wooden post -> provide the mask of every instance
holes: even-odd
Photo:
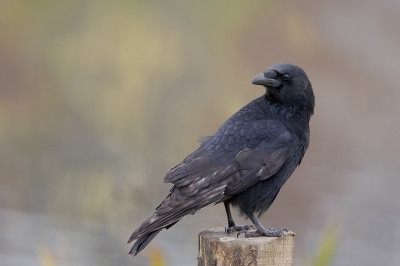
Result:
[[[198,265],[201,266],[283,266],[293,266],[294,240],[295,233],[290,232],[284,237],[266,237],[244,238],[243,235],[236,239],[236,234],[226,235],[223,228],[215,228],[199,233],[199,246]]]

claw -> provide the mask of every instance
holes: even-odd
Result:
[[[258,231],[250,231],[245,234],[246,239],[247,238],[254,237],[264,236],[263,235],[260,231],[256,230]]]
[[[266,231],[267,234],[264,234],[264,235],[276,237],[282,237],[287,235],[288,230],[286,228],[282,228],[277,230],[273,228],[270,229]]]
[[[226,227],[225,229],[225,233],[228,235],[236,231],[240,232],[245,231],[251,229],[255,229],[255,227],[253,225],[249,224],[247,225],[235,225],[230,227]]]
[[[256,228],[252,225],[245,225],[245,229],[247,230],[251,229],[255,229]]]
[[[270,228],[272,229],[270,229],[263,231],[258,231],[260,230],[253,231],[243,230],[238,232],[237,237],[238,238],[241,234],[245,234],[245,236],[246,238],[262,236],[273,237],[282,237],[286,236],[289,231],[285,228],[279,229]]]

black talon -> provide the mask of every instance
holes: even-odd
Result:
[[[232,217],[229,205],[229,203],[225,201],[224,204],[227,216],[228,222],[228,227],[225,228],[225,233],[228,235],[236,231],[241,232],[245,232],[245,231],[250,229],[254,229],[254,226],[250,224],[246,225],[236,225]]]
[[[250,219],[254,225],[250,224],[244,225],[236,225],[232,218],[228,202],[224,202],[228,220],[228,227],[225,228],[225,234],[229,235],[236,231],[238,232],[236,236],[238,239],[241,234],[245,234],[246,238],[262,236],[273,237],[279,237],[286,236],[287,232],[290,232],[285,228],[278,229],[272,228],[267,230],[262,226],[254,216],[254,215],[250,213],[245,213]],[[250,229],[256,229],[256,231],[250,231]]]
[[[254,229],[256,228],[252,225],[246,225],[244,226],[246,230],[253,229]]]
[[[235,226],[227,227],[225,229],[225,233],[228,235],[236,231],[240,232],[244,232],[251,229],[255,229],[253,225],[233,225]]]

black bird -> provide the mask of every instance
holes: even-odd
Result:
[[[255,215],[261,216],[272,204],[281,188],[300,163],[309,144],[310,133],[309,128],[309,120],[314,111],[315,100],[311,84],[305,72],[299,67],[285,63],[281,63],[271,67],[253,79],[252,83],[266,87],[265,95],[254,100],[245,106],[227,120],[218,130],[215,135],[203,138],[199,148],[170,170],[163,180],[174,184],[168,196],[157,208],[154,214],[144,221],[140,227],[134,231],[128,242],[136,241],[129,253],[135,256],[163,229],[168,229],[185,216],[192,214],[209,205],[224,202],[228,220],[227,233],[237,232],[244,233],[246,237],[267,236],[282,236],[286,234],[285,229],[266,229],[260,224]],[[250,231],[251,225],[240,226],[235,224],[231,216],[230,205],[239,209],[241,214],[247,216],[253,223],[256,231]]]

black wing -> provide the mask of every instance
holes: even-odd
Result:
[[[233,126],[224,130],[222,126],[213,137],[205,139],[198,149],[187,157],[179,164],[171,169],[166,175],[164,181],[175,184],[170,193],[157,209],[155,213],[144,222],[132,235],[129,241],[159,229],[171,226],[186,215],[193,214],[199,210],[211,204],[223,201],[249,188],[261,180],[268,178],[276,173],[293,152],[294,146],[294,138],[281,123],[271,120],[261,120],[250,122],[237,127]]]

